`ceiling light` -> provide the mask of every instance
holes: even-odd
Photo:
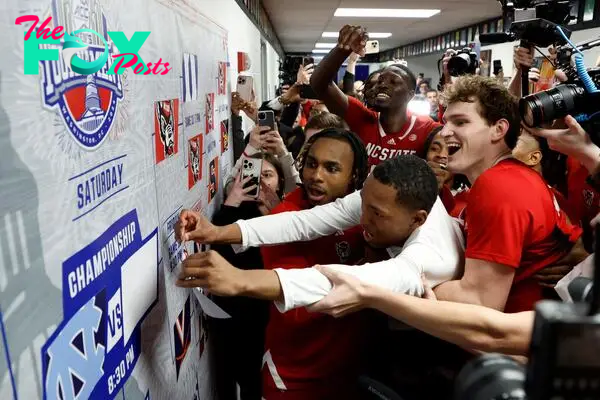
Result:
[[[383,9],[361,8],[338,8],[333,16],[338,17],[342,17],[385,18],[428,18],[441,12],[439,9]]]
[[[331,49],[337,46],[337,43],[321,43],[319,42],[315,44],[315,48]]]
[[[329,53],[330,50],[326,49],[316,49],[312,50],[312,53]]]
[[[374,33],[368,32],[370,40],[371,39],[383,39],[388,38],[392,36],[392,33]],[[339,36],[339,32],[324,32],[322,36],[324,38],[338,38]]]

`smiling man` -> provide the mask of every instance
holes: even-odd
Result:
[[[395,64],[381,70],[373,86],[369,90],[369,100],[374,110],[370,110],[357,99],[344,94],[333,81],[338,70],[353,51],[358,54],[364,51],[367,36],[365,28],[346,25],[340,32],[337,46],[318,64],[311,78],[311,86],[330,111],[344,118],[352,130],[358,134],[365,144],[369,158],[369,164],[373,166],[393,157],[404,154],[415,154],[423,158],[425,154],[424,145],[429,133],[434,127],[440,125],[427,116],[412,115],[407,109],[409,101],[413,98],[416,88],[416,77],[405,65]]]
[[[466,209],[465,227],[467,248],[464,277],[460,280],[444,283],[435,289],[438,299],[482,305],[508,312],[530,311],[536,302],[542,299],[542,288],[533,276],[542,269],[556,263],[569,253],[581,234],[581,229],[570,225],[552,193],[540,175],[519,161],[512,158],[511,151],[516,146],[520,130],[520,117],[516,99],[497,81],[479,76],[461,77],[444,95],[448,106],[444,117],[446,124],[442,132],[448,146],[448,169],[452,172],[466,175],[472,184]]]

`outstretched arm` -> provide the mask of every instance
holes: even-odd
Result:
[[[246,220],[241,220],[236,223],[222,227],[216,227],[200,214],[189,210],[183,210],[176,227],[176,234],[179,241],[193,240],[204,244],[242,244],[247,247],[253,247],[301,241],[307,241],[346,230],[359,224],[361,212],[361,201],[360,192],[356,192],[332,203],[307,210],[277,214]]]

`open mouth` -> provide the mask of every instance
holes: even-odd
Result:
[[[378,99],[384,100],[388,100],[392,97],[387,93],[383,92],[381,92],[376,95],[377,100]]]
[[[448,150],[448,154],[451,156],[456,154],[461,148],[463,146],[459,143],[455,142],[451,143],[447,143]]]
[[[326,192],[323,190],[317,187],[309,187],[306,189],[308,197],[311,201],[316,202],[320,202],[324,200],[326,196]]]

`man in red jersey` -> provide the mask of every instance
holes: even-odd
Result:
[[[429,117],[411,115],[407,110],[408,103],[415,94],[416,78],[408,68],[400,64],[395,64],[381,70],[378,78],[371,90],[373,97],[373,110],[369,109],[358,100],[343,93],[332,80],[344,61],[353,51],[358,54],[364,54],[367,37],[366,31],[360,27],[346,25],[340,32],[337,46],[318,64],[311,78],[311,85],[316,94],[322,99],[330,111],[344,118],[352,130],[357,133],[366,146],[370,165],[374,166],[390,158],[403,154],[415,154],[422,158],[425,156],[424,145],[430,131],[439,125]]]
[[[272,304],[266,332],[265,351],[263,366],[263,398],[267,400],[301,400],[356,399],[360,398],[357,386],[359,373],[364,369],[369,347],[369,336],[376,331],[369,314],[360,313],[339,320],[323,314],[310,313],[302,307],[283,314]],[[315,206],[327,204],[362,188],[368,173],[367,155],[364,146],[356,135],[349,131],[334,129],[326,129],[312,136],[307,142],[298,159],[303,185],[289,195],[270,213],[275,214],[309,209]],[[301,269],[311,267],[316,264],[338,264],[353,265],[363,259],[365,246],[362,227],[356,227],[314,240],[260,248],[265,269]],[[216,254],[201,253],[190,256],[184,265],[183,278],[199,276],[209,263],[213,265],[227,263],[223,260],[211,261],[205,257],[216,257]],[[259,271],[263,277],[249,276],[248,280],[255,279],[269,289],[261,290],[261,297],[276,300],[283,298],[282,289],[276,274],[263,274],[267,271]],[[188,286],[194,279],[178,281],[181,286]],[[239,295],[242,293],[222,293],[226,295]]]
[[[356,384],[360,369],[364,367],[367,333],[369,327],[368,314],[362,313],[339,320],[321,314],[311,313],[302,307],[282,314],[272,304],[266,334],[263,373],[263,397],[267,400],[325,399],[340,398],[349,399],[358,398]],[[359,139],[352,132],[329,129],[315,134],[307,143],[298,160],[303,186],[287,196],[282,203],[273,210],[272,214],[309,209],[315,206],[329,203],[354,191],[360,189],[368,171],[366,153]],[[306,268],[320,263],[355,264],[363,258],[365,245],[360,226],[309,242],[300,242],[261,248],[265,269],[283,268],[287,269]]]
[[[555,264],[568,254],[581,235],[581,229],[570,224],[547,185],[539,174],[511,157],[511,151],[516,145],[520,130],[520,116],[515,98],[499,82],[479,76],[461,77],[445,94],[448,107],[444,116],[446,123],[443,134],[449,149],[448,169],[455,173],[462,173],[473,183],[466,208],[465,227],[466,236],[465,271],[462,279],[441,284],[435,290],[439,299],[482,305],[509,312],[532,310],[536,302],[542,299],[542,289],[533,275],[548,266]]]

